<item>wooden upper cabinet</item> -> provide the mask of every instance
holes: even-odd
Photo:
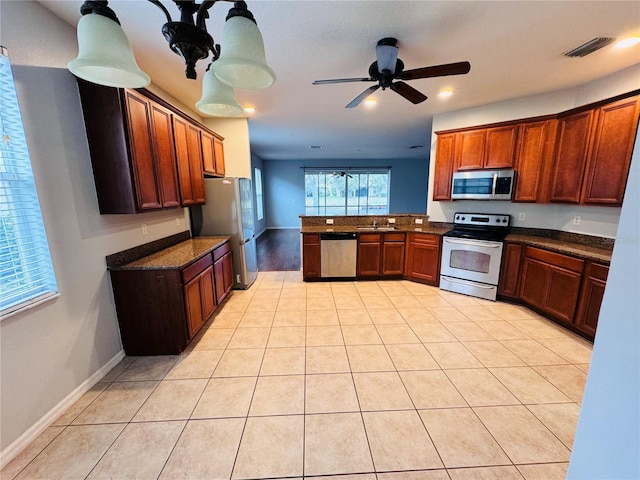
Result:
[[[455,165],[457,170],[470,170],[483,168],[484,164],[484,159],[487,131],[486,129],[459,132],[457,135],[455,150]]]
[[[152,102],[150,105],[151,109],[151,115],[156,152],[156,168],[158,175],[158,183],[160,188],[163,207],[176,207],[180,205],[180,199],[177,172],[177,165],[173,135],[172,122],[172,115],[170,111]]]
[[[209,176],[222,177],[225,175],[224,153],[223,146],[223,140],[212,134],[202,129],[201,133],[202,149],[203,171],[204,174]]]
[[[517,175],[513,201],[518,202],[540,202],[545,200],[544,192],[546,173],[550,165],[553,143],[557,126],[557,120],[544,121],[527,123],[520,125],[519,131],[515,165]]]
[[[125,113],[127,121],[132,169],[135,185],[135,193],[139,210],[156,209],[162,207],[161,195],[156,174],[153,146],[153,136],[149,100],[133,91],[125,91],[124,95],[125,105]]]
[[[486,138],[486,145],[483,164],[483,168],[491,169],[508,168],[513,168],[515,155],[518,132],[518,125],[510,125],[508,126],[491,128],[487,129]]]
[[[581,199],[581,203],[594,204],[621,205],[627,180],[636,133],[640,108],[640,97],[632,97],[606,105],[598,109],[591,151],[586,167]]]
[[[202,146],[199,128],[180,116],[174,114],[173,119],[174,135],[176,152],[178,167],[178,174],[181,198],[181,202],[183,206],[189,206],[205,203],[204,186],[204,180],[202,170]]]
[[[582,182],[588,151],[594,114],[594,110],[589,110],[558,119],[559,121],[553,169],[550,184],[550,201],[554,202],[579,203],[582,186]]]
[[[438,135],[437,139],[435,167],[435,176],[433,186],[433,201],[451,200],[451,186],[454,163],[454,158],[456,134],[445,134],[443,135]]]

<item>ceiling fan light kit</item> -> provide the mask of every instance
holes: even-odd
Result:
[[[181,13],[180,21],[173,21],[167,8],[159,0],[147,0],[163,11],[168,21],[161,29],[171,49],[184,60],[186,66],[185,77],[192,79],[197,78],[196,63],[212,54],[216,69],[209,68],[203,81],[203,95],[195,107],[204,114],[221,116],[240,115],[242,111],[233,93],[233,88],[258,89],[269,87],[275,82],[275,73],[266,63],[263,38],[245,1],[236,1],[230,10],[223,29],[223,48],[216,44],[207,30],[205,21],[209,16],[208,11],[216,2],[229,0],[209,0],[198,4],[194,1],[174,1]],[[119,88],[139,88],[149,85],[151,78],[138,67],[128,39],[115,13],[104,0],[86,0],[80,10],[83,15],[78,24],[77,30],[79,51],[77,58],[68,63],[68,69],[79,78],[102,85]]]
[[[370,65],[368,78],[350,78],[323,80],[315,80],[312,85],[323,85],[328,84],[373,81],[379,83],[368,88],[344,107],[353,108],[357,106],[374,92],[380,88],[384,91],[388,88],[397,93],[412,103],[417,104],[429,98],[403,81],[444,76],[465,74],[470,71],[470,63],[466,61],[462,62],[432,66],[408,70],[404,71],[404,63],[397,57],[398,51],[396,38],[387,37],[380,40],[376,46],[376,61]]]

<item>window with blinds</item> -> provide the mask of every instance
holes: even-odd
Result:
[[[5,318],[21,310],[29,308],[57,295],[57,287],[38,199],[10,64],[6,49],[0,46],[0,128],[2,136],[0,140],[0,318]]]

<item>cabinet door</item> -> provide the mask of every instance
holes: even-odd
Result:
[[[586,168],[582,196],[582,203],[590,204],[621,205],[626,185],[637,128],[640,102],[636,96],[604,106],[599,108],[590,157]]]
[[[439,245],[440,237],[435,235],[416,233],[409,233],[407,241],[405,275],[409,278],[433,285],[438,285],[438,275],[440,263],[440,249]]]
[[[362,277],[367,276],[381,276],[381,257],[382,253],[381,236],[380,234],[360,234],[358,241],[357,275]]]
[[[541,193],[546,168],[549,161],[548,142],[553,137],[552,130],[558,125],[554,119],[549,121],[535,122],[521,125],[518,139],[518,146],[515,165],[517,175],[513,201],[518,202],[535,202],[544,200]]]
[[[498,294],[504,296],[512,298],[518,298],[518,290],[520,279],[522,255],[523,253],[523,246],[519,244],[506,243],[503,253],[501,267],[501,271],[498,289]]]
[[[160,188],[162,205],[164,207],[176,207],[180,205],[180,201],[177,172],[177,166],[171,116],[170,111],[154,103],[151,103],[151,112],[154,137],[155,154],[158,176],[158,183]]]
[[[128,89],[125,93],[125,100],[132,168],[136,190],[136,197],[139,210],[155,209],[160,208],[162,204],[156,176],[156,170],[153,155],[153,141],[150,112],[150,105],[149,100]]]
[[[184,285],[184,290],[186,305],[187,318],[189,338],[193,338],[204,322],[203,320],[203,316],[199,276]]]
[[[224,177],[226,173],[223,140],[217,137],[214,137],[214,147],[215,169],[216,175]]]
[[[403,238],[403,241],[384,241],[383,247],[382,264],[382,275],[389,276],[401,276],[404,272],[404,265],[405,243]]]
[[[227,253],[223,258],[223,268],[224,280],[225,296],[232,290],[234,283],[234,279],[233,262],[232,253]]]
[[[486,134],[487,130],[482,129],[458,133],[455,149],[456,166],[457,170],[470,170],[483,168],[484,163],[486,140]]]
[[[435,171],[435,175],[433,187],[433,201],[451,200],[451,186],[454,163],[455,141],[456,137],[455,134],[438,135],[437,141]]]
[[[209,266],[200,276],[200,287],[202,311],[202,322],[205,323],[214,311],[217,304],[215,294],[214,272],[212,266]]]
[[[214,176],[216,175],[215,157],[214,148],[214,136],[205,131],[201,131],[202,153],[202,159],[203,163],[202,168],[204,174]]]
[[[558,135],[554,160],[554,166],[551,178],[550,198],[551,202],[579,203],[589,143],[594,112],[590,110],[559,119]]]
[[[576,272],[551,266],[549,272],[549,291],[546,303],[546,310],[559,320],[569,323],[573,323],[574,315],[576,310],[582,275]]]
[[[522,268],[522,275],[520,289],[520,298],[525,302],[535,307],[544,309],[550,280],[550,268],[548,264],[539,261],[531,258],[525,257]]]
[[[488,129],[486,133],[486,143],[485,154],[483,164],[483,168],[513,168],[514,164],[518,127],[517,125],[510,125],[512,126],[498,127]]]
[[[200,130],[195,126],[180,116],[174,115],[173,117],[175,144],[178,167],[178,174],[181,198],[181,204],[184,206],[196,205],[205,203],[204,190],[204,181],[202,171],[202,160]]]
[[[320,278],[321,274],[321,258],[320,239],[319,234],[303,234],[303,279],[312,278]]]
[[[580,294],[580,298],[578,308],[575,319],[575,325],[578,329],[592,338],[595,336],[601,305],[603,299],[609,267],[602,265],[590,263],[587,268]]]
[[[214,263],[214,270],[215,284],[216,298],[219,305],[226,297],[233,287],[233,266],[231,253],[227,253]]]

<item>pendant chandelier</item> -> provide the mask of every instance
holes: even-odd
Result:
[[[235,97],[233,88],[259,89],[271,86],[275,80],[275,73],[266,63],[263,39],[252,14],[244,1],[236,1],[229,11],[223,28],[222,45],[216,44],[207,30],[205,21],[209,16],[209,9],[219,0],[204,1],[198,5],[195,1],[174,1],[181,13],[180,21],[173,21],[167,8],[159,0],[147,0],[162,10],[168,20],[161,30],[171,49],[184,60],[186,67],[185,76],[190,79],[197,79],[196,63],[213,55],[203,79],[202,97],[195,105],[201,113],[214,116],[239,116],[243,112]],[[68,64],[69,70],[79,78],[101,85],[120,88],[140,88],[149,85],[151,78],[138,67],[129,41],[115,13],[108,5],[108,1],[86,0],[80,10],[83,15],[77,26],[79,52],[77,57]]]

